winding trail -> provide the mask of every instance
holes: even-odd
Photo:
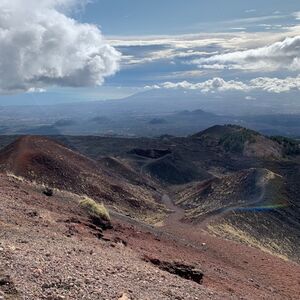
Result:
[[[205,231],[205,230],[210,223],[223,217],[227,214],[234,211],[245,211],[250,210],[254,208],[259,208],[263,202],[265,198],[266,191],[266,187],[270,180],[274,179],[275,174],[266,174],[260,173],[257,178],[256,185],[258,189],[258,194],[251,199],[245,203],[241,203],[229,205],[225,207],[217,208],[210,211],[202,216],[197,225],[193,224],[192,226],[182,221],[185,215],[185,210],[175,204],[167,194],[162,195],[162,202],[168,209],[172,211],[166,218],[164,221],[164,226],[162,227],[168,228],[180,225],[181,226],[186,228],[186,230],[188,226],[191,229],[196,227],[201,229]]]
[[[162,204],[164,204],[171,212],[166,218],[164,221],[164,223],[163,227],[167,227],[171,225],[171,226],[177,223],[177,224],[181,222],[181,220],[185,215],[185,210],[174,204],[170,197],[166,194],[165,193],[162,197]]]

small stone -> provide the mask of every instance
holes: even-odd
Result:
[[[125,293],[117,300],[130,300],[129,296]]]
[[[41,276],[43,272],[42,271],[41,269],[35,269],[33,272],[33,276],[37,278],[37,277]]]
[[[53,190],[49,188],[45,188],[43,191],[43,194],[47,196],[48,197],[52,197],[53,195]]]

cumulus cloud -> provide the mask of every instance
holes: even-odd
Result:
[[[201,58],[193,61],[193,63],[198,64],[202,68],[209,66],[216,66],[231,69],[236,69],[260,71],[266,72],[270,71],[283,70],[296,71],[300,70],[300,36],[294,36],[296,37],[287,38],[282,41],[276,42],[270,45],[253,49],[242,51],[237,51],[229,53],[214,55],[208,58]]]
[[[231,80],[230,81],[226,81],[222,78],[216,77],[214,78],[203,82],[197,83],[193,83],[186,81],[179,82],[175,83],[171,82],[165,82],[159,85],[149,86],[146,87],[147,89],[152,88],[156,89],[160,88],[169,89],[180,89],[195,90],[199,90],[204,93],[213,92],[220,91],[218,92],[229,91],[245,91],[249,89],[249,87],[245,84],[243,82]]]
[[[282,78],[284,79],[277,78],[261,77],[253,79],[250,82],[250,86],[254,89],[258,89],[263,90],[269,92],[277,93],[288,92],[294,90],[300,90],[300,76],[296,76],[298,77],[292,77]]]
[[[79,23],[67,15],[71,10],[85,4],[88,0],[1,0],[0,7],[0,92],[32,91],[41,89],[50,85],[65,86],[88,86],[101,85],[105,77],[113,74],[118,70],[120,57],[120,53],[107,43],[104,39],[99,28],[93,25]]]
[[[300,91],[300,76],[295,77],[289,77],[281,79],[279,78],[262,77],[256,78],[246,82],[243,82],[235,80],[231,80],[227,81],[222,78],[216,77],[203,82],[196,83],[192,83],[187,81],[177,82],[165,82],[163,83],[144,87],[147,89],[179,89],[194,90],[198,90],[203,93],[208,93],[223,92],[232,91],[241,92],[245,93],[253,91],[262,91],[270,93],[280,93],[294,91]],[[251,99],[249,95],[246,99]]]

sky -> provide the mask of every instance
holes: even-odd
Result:
[[[195,90],[201,93],[215,93],[219,96],[228,92],[237,92],[244,98],[251,99],[253,93],[281,93],[283,97],[287,97],[288,93],[300,90],[300,2],[293,0],[242,0],[212,0],[208,1],[196,0],[151,0],[47,0],[41,1],[1,0],[0,8],[0,104],[39,104],[116,99],[152,89],[178,89]]]

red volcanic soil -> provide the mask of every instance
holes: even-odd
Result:
[[[63,192],[55,192],[52,197],[45,196],[38,187],[0,174],[0,253],[0,276],[10,276],[11,284],[18,292],[18,298],[14,293],[11,299],[118,299],[125,293],[129,299],[273,299],[300,299],[300,266],[294,263],[285,261],[256,249],[212,236],[199,228],[177,222],[182,212],[177,211],[165,220],[165,226],[159,228],[140,223],[122,215],[111,212],[114,228],[104,233],[104,239],[98,239],[96,230],[89,225],[87,217],[78,205],[71,194]],[[203,271],[204,279],[201,285],[161,270],[144,260],[145,256],[169,262],[182,262],[196,267]],[[176,208],[169,203],[166,203],[171,208]],[[0,285],[0,295],[4,292]]]
[[[1,168],[19,176],[44,183],[45,182],[66,189],[73,185],[79,179],[79,175],[86,173],[100,173],[94,162],[54,141],[43,137],[25,136],[20,138],[5,148],[0,153],[0,162]]]
[[[172,227],[168,225],[159,229],[155,229],[134,224],[127,225],[128,220],[123,219],[116,222],[115,226],[115,230],[110,232],[109,236],[121,236],[127,242],[129,247],[140,254],[141,257],[150,257],[158,259],[162,261],[176,261],[200,267],[204,274],[203,286],[217,293],[227,293],[226,299],[300,299],[300,266],[293,262],[285,261],[279,258],[251,247],[210,235],[200,227],[199,228],[180,223],[176,223],[172,220]]]
[[[48,138],[36,136],[24,136],[9,145],[0,152],[0,170],[54,188],[70,191],[80,195],[87,195],[96,200],[111,205],[116,205],[119,209],[139,216],[143,216],[151,213],[163,211],[163,208],[158,205],[155,200],[156,195],[155,190],[151,185],[142,185],[138,182],[122,177],[116,172],[102,164],[88,158],[74,151],[67,148],[61,144]],[[143,180],[142,176],[140,176],[140,180]],[[147,179],[144,180],[147,184]]]
[[[213,236],[205,231],[205,226],[181,223],[183,211],[174,205],[167,196],[163,196],[162,203],[173,212],[161,223],[156,227],[145,224],[115,211],[111,211],[113,228],[104,232],[104,239],[89,221],[88,217],[78,204],[79,196],[65,191],[55,190],[52,198],[44,195],[40,186],[0,172],[0,298],[11,299],[110,299],[152,300],[177,299],[186,300],[209,299],[300,299],[300,266],[295,263],[283,260],[254,248]],[[109,174],[103,169],[99,169],[97,163],[50,140],[37,137],[23,137],[0,152],[1,169],[32,180],[45,182],[76,193],[89,192],[88,184],[110,196],[117,204],[128,201],[137,193],[138,198],[151,195],[139,187],[132,186],[128,182]],[[204,273],[203,283],[199,284],[162,270],[145,260],[145,256],[168,263],[178,262],[193,266]],[[129,197],[119,189],[132,192]],[[158,208],[153,204],[153,211]],[[89,178],[87,182],[81,178]]]
[[[108,232],[103,239],[99,238],[95,229],[91,227],[86,216],[70,193],[56,191],[52,197],[44,196],[38,187],[0,174],[0,271],[0,297],[7,299],[122,299],[142,300],[151,299],[157,300],[166,299],[221,299],[228,298],[229,294],[211,290],[199,284],[168,273],[144,261],[142,254],[133,247],[125,245],[127,237],[119,229]],[[119,226],[126,231],[128,226],[126,221]],[[140,229],[136,229],[132,234],[138,234]],[[149,247],[147,242],[144,247]]]

